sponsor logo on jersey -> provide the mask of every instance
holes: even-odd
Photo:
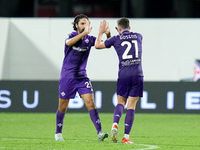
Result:
[[[141,63],[141,60],[139,59],[136,59],[132,60],[122,61],[121,64],[123,66],[127,66],[139,64]]]
[[[75,50],[80,51],[86,51],[90,48],[86,47],[77,47],[73,46],[72,48]]]

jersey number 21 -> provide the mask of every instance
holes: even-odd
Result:
[[[127,47],[122,56],[123,59],[129,59],[133,58],[133,55],[128,55],[129,52],[132,47],[132,46],[131,42],[133,43],[135,48],[135,58],[138,58],[138,44],[137,40],[133,40],[130,42],[129,41],[125,41],[121,43],[121,46],[127,45]]]

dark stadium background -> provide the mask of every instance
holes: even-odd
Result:
[[[0,17],[73,17],[78,14],[83,13],[91,17],[121,17],[146,18],[196,18],[200,17],[200,0],[0,0]]]

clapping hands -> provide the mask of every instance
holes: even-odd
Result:
[[[104,21],[101,21],[99,29],[99,32],[103,34],[104,32],[106,35],[110,34],[110,29],[109,24],[106,20],[102,20]]]
[[[91,26],[90,28],[91,22],[89,21],[87,21],[85,25],[84,33],[85,32],[88,34],[91,32],[92,28]]]

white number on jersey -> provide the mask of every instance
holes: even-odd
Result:
[[[90,82],[85,82],[87,88],[90,88]]]
[[[132,46],[132,45],[129,41],[125,41],[121,43],[122,46],[127,45],[127,47],[125,51],[122,56],[123,59],[129,59],[133,58],[133,55],[128,55],[129,52]],[[138,45],[137,40],[133,40],[131,41],[134,45],[135,49],[135,58],[138,58]]]

